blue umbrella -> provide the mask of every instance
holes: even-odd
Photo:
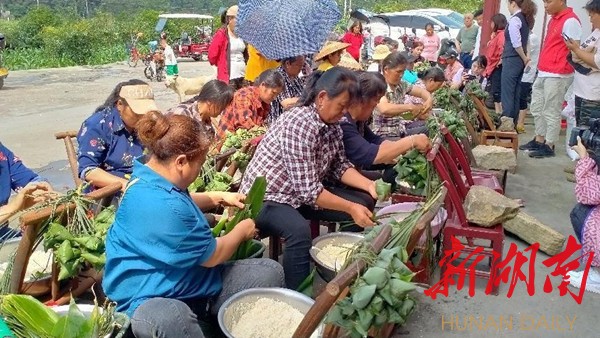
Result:
[[[236,32],[244,41],[253,45],[267,58],[275,60],[318,52],[326,40],[328,35],[341,18],[341,14],[335,0],[240,0],[236,28]]]

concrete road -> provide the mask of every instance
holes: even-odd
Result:
[[[122,64],[100,67],[79,67],[59,69],[11,72],[0,94],[0,140],[22,158],[27,165],[46,176],[60,191],[73,186],[62,142],[55,140],[53,134],[58,131],[77,130],[81,124],[106,98],[118,82],[134,78],[143,78],[143,66],[132,68]],[[418,309],[406,326],[399,330],[396,337],[486,337],[493,336],[516,337],[598,337],[597,325],[600,321],[600,295],[585,293],[582,304],[577,304],[569,293],[561,297],[557,287],[561,278],[552,276],[553,292],[544,293],[544,279],[552,270],[541,263],[549,256],[539,252],[535,262],[535,295],[529,296],[525,282],[518,282],[512,297],[508,298],[509,285],[501,285],[499,296],[485,296],[485,281],[477,281],[474,298],[468,295],[469,283],[459,292],[453,285],[448,297],[439,296],[436,301],[424,296],[419,297]],[[567,236],[573,234],[569,219],[569,213],[575,201],[573,194],[574,184],[566,182],[563,170],[570,162],[561,143],[556,158],[535,160],[519,153],[517,173],[509,175],[506,195],[524,199],[526,204],[525,210],[548,225]],[[151,83],[160,108],[165,109],[177,103],[177,95],[164,87],[164,83]],[[180,62],[181,76],[214,74],[215,70],[205,62]],[[505,255],[512,242],[522,251],[529,245],[509,235],[505,244]],[[529,134],[521,136],[521,144],[532,138],[532,126],[527,126]],[[568,289],[577,294],[579,289]]]

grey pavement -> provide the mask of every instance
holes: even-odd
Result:
[[[122,64],[99,67],[77,67],[62,69],[11,72],[0,92],[0,140],[22,158],[26,164],[48,178],[61,191],[73,186],[63,143],[54,139],[54,132],[78,129],[82,121],[92,113],[95,107],[102,103],[117,82],[133,78],[143,78],[143,67],[131,68]],[[499,296],[485,296],[485,281],[477,281],[474,298],[468,295],[468,281],[461,291],[451,290],[448,297],[439,296],[435,301],[420,294],[417,309],[406,326],[399,330],[395,337],[484,337],[493,336],[516,337],[600,337],[597,325],[600,321],[600,295],[586,293],[580,305],[568,294],[562,297],[556,288],[560,281],[558,277],[551,278],[555,289],[549,294],[543,291],[545,276],[552,271],[541,263],[548,256],[540,252],[535,262],[535,295],[529,295],[523,282],[518,283],[511,298],[507,297],[508,285],[501,285]],[[569,213],[574,203],[574,185],[566,181],[563,168],[571,163],[565,153],[562,141],[556,157],[548,159],[532,159],[522,153],[518,155],[518,168],[516,174],[509,174],[506,195],[525,200],[527,212],[566,236],[573,235],[569,219]],[[181,76],[214,74],[214,69],[204,62],[180,62]],[[163,83],[152,83],[159,107],[166,108],[176,103],[176,94],[165,88]],[[529,245],[509,235],[505,243],[505,254],[512,242],[522,251]],[[528,125],[528,134],[521,136],[520,143],[527,142],[532,136],[533,126]]]

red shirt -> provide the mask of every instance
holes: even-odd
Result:
[[[217,132],[220,139],[223,139],[227,130],[234,132],[238,129],[250,129],[256,126],[263,126],[270,111],[270,105],[263,102],[259,96],[259,89],[254,86],[249,86],[236,91],[232,102],[222,115],[220,119]]]
[[[573,67],[567,62],[567,56],[570,52],[564,41],[562,34],[565,21],[570,18],[579,19],[571,7],[569,7],[564,10],[551,17],[548,25],[547,34],[543,42],[538,64],[538,70],[541,71],[556,74],[570,74],[574,72]]]
[[[493,71],[497,68],[501,60],[505,42],[505,35],[504,30],[498,30],[495,34],[494,38],[491,39],[488,44],[485,55],[487,59],[488,63],[483,75],[485,77],[489,77]]]
[[[347,49],[348,53],[356,60],[358,61],[360,56],[360,50],[363,43],[363,37],[361,34],[357,34],[350,32],[348,32],[343,36],[342,41],[346,43],[349,43],[350,45]]]
[[[227,27],[222,27],[215,32],[213,39],[209,45],[208,54],[208,60],[210,64],[217,67],[217,79],[229,84],[229,54],[228,56],[229,40]]]

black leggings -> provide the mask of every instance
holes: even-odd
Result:
[[[310,273],[310,256],[309,251],[312,245],[312,241],[309,220],[319,220],[337,222],[345,222],[352,221],[351,216],[345,212],[324,209],[314,210],[310,206],[304,205],[296,209],[289,205],[266,200],[256,220],[257,228],[266,235],[277,235],[285,240],[283,259],[286,287],[295,290]],[[364,192],[348,188],[336,187],[327,187],[328,191],[347,200],[363,205],[370,210],[374,209],[375,201],[370,195]],[[346,227],[340,230],[353,231],[362,231],[361,227],[356,226]]]
[[[495,103],[500,103],[501,101],[501,83],[502,65],[499,65],[498,67],[493,70],[490,76],[491,90],[492,96],[494,100]]]

